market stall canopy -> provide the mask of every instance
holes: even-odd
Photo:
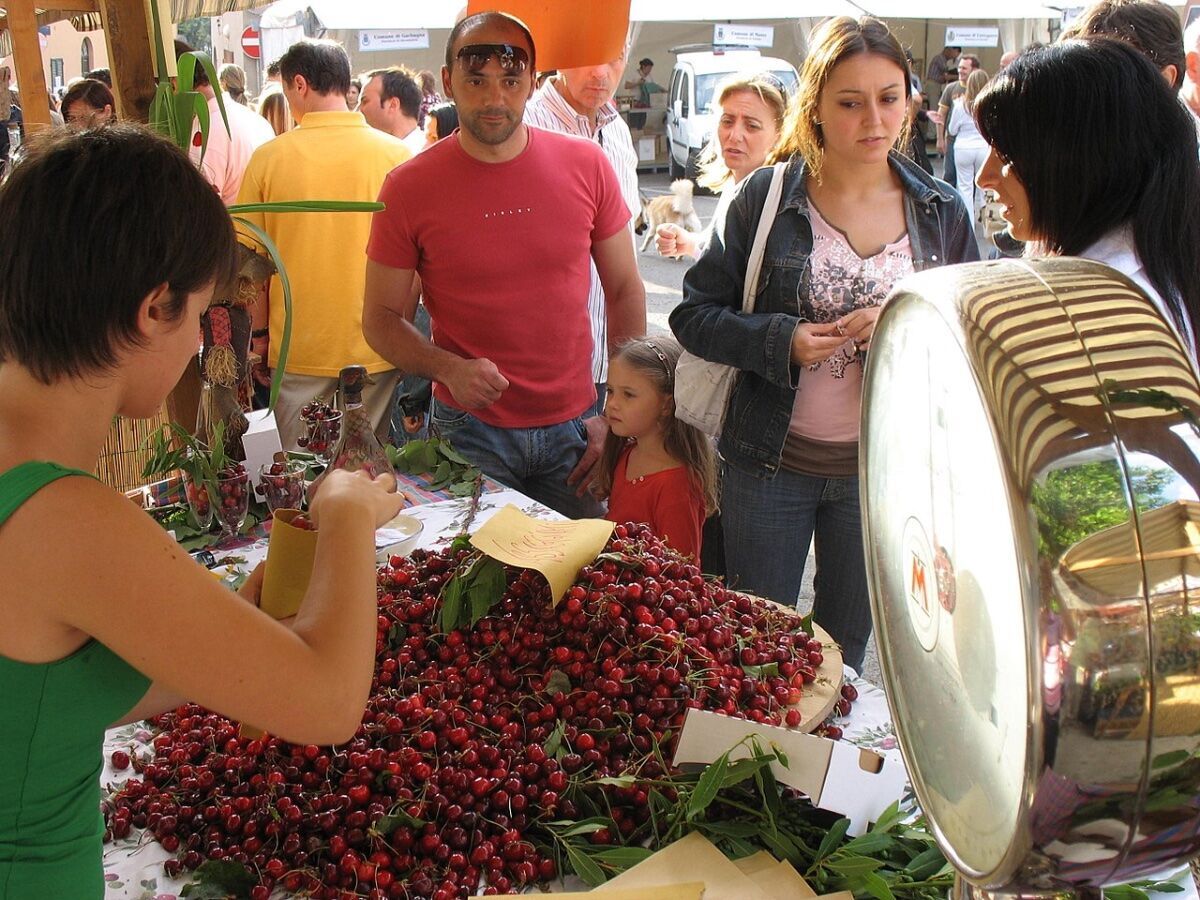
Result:
[[[737,5],[736,15],[731,16],[729,0],[695,0],[683,5],[663,0],[631,0],[630,20],[634,22],[695,22],[779,20],[799,17],[822,18],[827,16],[872,14],[886,18],[929,18],[941,20],[1060,18],[1062,11],[1030,0],[835,0],[744,0]],[[262,29],[303,27],[309,14],[325,30],[353,29],[452,28],[458,11],[464,7],[462,0],[425,0],[421,3],[398,4],[391,0],[277,0],[264,11],[260,22]],[[190,3],[214,4],[223,0],[173,0],[173,4]]]
[[[70,19],[73,26],[77,31],[99,30],[102,26],[97,0],[69,0],[66,5],[57,7],[35,7],[38,25],[45,26],[64,19]],[[171,18],[176,23],[199,17],[219,15],[228,12],[250,9],[261,5],[261,0],[170,0]],[[6,8],[12,0],[0,0],[0,57],[10,56],[12,52]]]
[[[1063,556],[1062,565],[1101,595],[1109,597],[1131,597],[1142,591],[1144,579],[1153,587],[1175,579],[1181,579],[1181,589],[1186,591],[1186,577],[1200,578],[1200,503],[1188,500],[1178,500],[1140,515],[1136,534],[1127,522],[1093,534],[1071,547]]]

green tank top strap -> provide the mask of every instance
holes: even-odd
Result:
[[[4,523],[21,505],[43,487],[63,477],[76,475],[95,478],[94,474],[81,470],[62,466],[56,463],[40,461],[29,461],[18,465],[0,474],[0,526]]]

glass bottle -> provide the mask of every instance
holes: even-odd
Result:
[[[328,473],[335,469],[344,469],[348,471],[364,470],[373,477],[392,468],[386,453],[373,428],[362,402],[362,392],[368,380],[367,370],[361,364],[343,367],[339,374],[339,393],[342,412],[341,432],[326,469],[309,487],[310,500]]]

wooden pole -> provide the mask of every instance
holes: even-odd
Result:
[[[21,110],[26,131],[49,127],[51,123],[38,31],[37,19],[32,0],[9,0],[6,9],[19,90]]]
[[[108,45],[110,66],[118,116],[126,120],[146,122],[149,116],[149,107],[154,95],[154,71],[151,58],[150,24],[144,0],[99,0],[99,10]]]

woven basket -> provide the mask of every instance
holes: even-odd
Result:
[[[101,481],[115,489],[124,492],[141,486],[147,481],[140,473],[150,457],[150,450],[142,448],[147,437],[167,424],[168,417],[164,406],[154,418],[136,419],[121,417],[115,418],[101,453],[96,474]]]

